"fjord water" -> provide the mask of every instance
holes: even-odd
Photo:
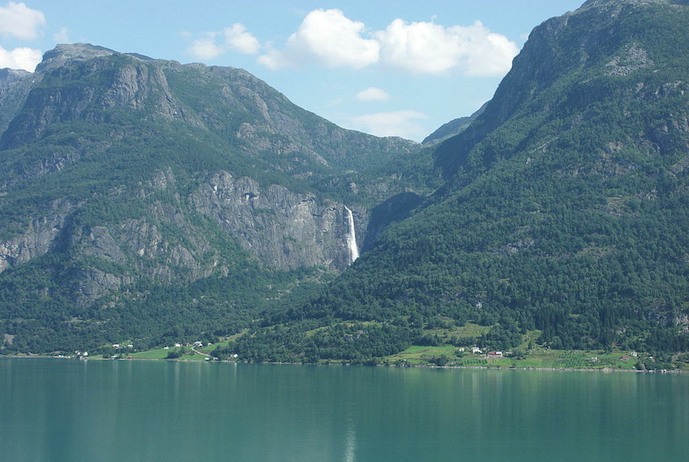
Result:
[[[199,363],[2,359],[0,363],[0,461],[105,461],[377,461],[686,461],[689,454],[689,376],[679,375],[546,371],[419,369],[215,364]]]

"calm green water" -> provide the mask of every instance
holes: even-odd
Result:
[[[618,373],[403,369],[383,368],[246,365],[151,362],[119,362],[25,359],[1,359],[0,364],[0,461],[52,461],[56,462],[137,461],[509,461],[689,461],[689,376],[649,375]]]

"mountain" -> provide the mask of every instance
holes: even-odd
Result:
[[[31,85],[31,73],[21,70],[6,69],[0,69],[0,107],[4,108],[0,116],[0,133],[4,132],[13,115],[18,109],[18,107],[24,99]]]
[[[317,296],[301,306],[264,314],[263,324],[230,347],[245,358],[305,360],[332,359],[365,360],[395,353],[413,344],[481,345],[507,351],[520,344],[527,332],[537,344],[558,349],[597,349],[620,348],[650,352],[660,357],[689,350],[689,148],[689,4],[685,1],[653,0],[590,0],[576,11],[547,21],[535,28],[513,66],[482,113],[463,132],[442,142],[434,151],[435,166],[443,172],[446,183],[403,219],[386,230],[363,257]],[[467,325],[483,326],[468,334]]]
[[[0,333],[4,334],[3,351],[71,351],[129,339],[142,347],[201,336],[227,335],[244,328],[260,309],[283,303],[347,268],[354,258],[353,238],[364,249],[397,215],[386,218],[384,203],[427,194],[438,180],[424,173],[434,170],[431,154],[422,155],[418,143],[397,138],[379,138],[343,129],[291,103],[285,96],[243,70],[159,60],[85,44],[61,45],[46,53],[34,74],[5,70],[0,72],[0,240]],[[403,177],[397,170],[402,164],[417,173]],[[367,229],[371,215],[376,229]]]
[[[256,361],[372,361],[414,345],[478,345],[508,351],[525,342],[555,349],[623,349],[648,352],[661,363],[689,351],[689,101],[688,2],[665,0],[589,0],[574,12],[546,21],[535,29],[493,97],[468,125],[456,122],[439,130],[423,145],[396,138],[378,138],[340,128],[290,103],[284,96],[243,70],[172,62],[85,45],[60,46],[47,53],[34,74],[0,71],[0,301],[2,353],[68,351],[130,341],[138,348],[235,334],[231,343],[217,352]]]
[[[422,145],[434,145],[446,140],[459,134],[471,125],[471,124],[485,109],[486,104],[485,104],[470,116],[457,118],[444,124],[428,136],[422,141]]]

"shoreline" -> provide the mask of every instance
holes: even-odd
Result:
[[[89,361],[105,362],[110,361],[167,362],[190,363],[244,364],[267,365],[312,366],[347,367],[380,367],[402,369],[449,369],[492,370],[508,371],[561,372],[631,373],[640,374],[659,374],[663,375],[670,374],[682,375],[689,374],[689,370],[677,369],[654,369],[648,370],[628,369],[607,367],[595,368],[540,367],[529,366],[525,367],[515,366],[448,365],[440,366],[429,364],[400,365],[390,364],[379,364],[371,365],[346,363],[348,362],[336,363],[332,362],[326,363],[271,362],[218,361],[214,360],[188,359],[175,359],[137,358],[133,357],[125,358],[105,358],[96,356],[85,358],[62,356],[54,356],[43,354],[19,354],[15,355],[0,355],[0,362],[4,359],[39,359]]]

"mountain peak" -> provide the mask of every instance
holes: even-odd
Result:
[[[0,70],[0,80],[5,79],[15,79],[24,77],[30,74],[29,72],[21,69],[16,69],[4,68]]]
[[[79,43],[74,44],[58,44],[55,48],[44,53],[42,62],[37,66],[37,71],[58,67],[69,61],[80,61],[87,60],[99,57],[108,56],[116,53],[115,51],[102,47],[89,44]]]
[[[686,3],[686,1],[678,0],[631,0],[587,0],[580,9],[584,9],[592,7],[620,7],[625,5],[629,5],[658,4]]]
[[[612,17],[616,16],[623,8],[630,7],[638,7],[652,5],[676,5],[685,6],[689,5],[689,0],[587,0],[581,7],[574,12],[575,14],[581,12],[593,9],[601,10],[608,13]]]

